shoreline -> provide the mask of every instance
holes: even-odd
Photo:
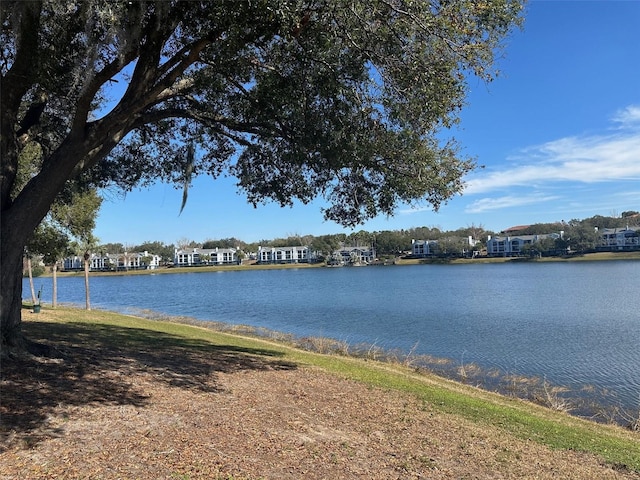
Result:
[[[435,375],[441,378],[485,391],[530,402],[552,410],[561,411],[572,417],[592,421],[599,424],[614,424],[626,429],[640,414],[632,407],[616,402],[616,393],[590,384],[583,384],[574,388],[549,382],[544,375],[524,375],[482,366],[474,362],[464,363],[450,357],[440,357],[427,354],[415,354],[413,350],[391,349],[368,343],[351,344],[346,341],[331,337],[299,336],[291,333],[245,324],[237,324],[219,321],[203,320],[187,316],[174,316],[151,310],[141,309],[126,315],[153,321],[163,321],[202,328],[216,332],[247,336],[255,339],[272,341],[308,352],[378,362],[387,365],[400,365],[409,368],[417,374]],[[116,311],[104,310],[116,314],[123,314]]]
[[[545,376],[519,374],[479,365],[474,362],[464,363],[450,357],[440,357],[427,354],[415,354],[413,350],[391,349],[368,343],[351,344],[346,341],[331,337],[301,336],[286,332],[240,323],[231,323],[214,320],[204,320],[184,315],[177,316],[154,310],[130,308],[122,311],[105,309],[98,307],[90,311],[123,316],[154,322],[164,322],[198,328],[223,334],[238,335],[262,341],[269,341],[292,348],[311,353],[380,363],[384,365],[406,367],[418,375],[434,375],[445,380],[476,388],[488,393],[529,402],[551,410],[560,411],[574,418],[590,421],[602,425],[615,425],[626,429],[634,422],[638,422],[640,413],[633,408],[617,402],[615,393],[589,384],[571,388],[565,385],[550,383]],[[63,310],[68,309],[79,312],[86,312],[80,304],[60,304],[58,308]],[[23,309],[31,309],[31,304],[23,299]],[[47,310],[56,310],[49,306]]]
[[[478,257],[469,259],[465,258],[398,258],[391,260],[387,263],[373,264],[368,266],[386,266],[427,265],[466,265],[479,264],[544,263],[600,262],[613,261],[640,261],[640,251],[632,252],[599,252],[559,257],[544,257],[538,258],[516,257]],[[180,267],[164,267],[153,269],[118,271],[91,271],[90,276],[144,275],[233,271],[313,268],[332,268],[323,263],[265,264],[219,265]],[[56,276],[63,277],[84,276],[84,271],[58,271]],[[47,271],[41,275],[33,278],[51,278],[53,273]]]
[[[43,310],[39,316],[26,313],[25,324],[32,339],[49,344],[55,354],[49,359],[26,359],[6,364],[3,372],[9,396],[3,404],[12,414],[0,456],[0,473],[18,474],[23,478],[83,477],[172,478],[177,471],[187,478],[336,478],[348,472],[352,478],[559,478],[640,478],[640,446],[637,433],[612,425],[603,425],[415,370],[411,365],[306,352],[273,339],[257,339],[240,332],[218,332],[203,328],[100,311],[61,308]],[[25,400],[32,408],[24,412]]]

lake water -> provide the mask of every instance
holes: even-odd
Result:
[[[355,344],[368,343],[390,350],[396,349],[452,359],[457,365],[475,363],[486,369],[498,369],[504,373],[544,377],[550,382],[578,389],[584,385],[594,385],[611,391],[619,403],[628,408],[637,408],[640,401],[640,262],[609,262],[386,266],[382,267],[258,270],[194,273],[91,277],[91,307],[127,312],[133,309],[148,309],[167,314],[260,327],[301,336],[325,336]],[[58,302],[84,305],[84,279],[80,277],[59,278]],[[43,285],[43,302],[51,302],[51,278],[36,278],[36,289]],[[25,297],[29,286],[25,280]]]

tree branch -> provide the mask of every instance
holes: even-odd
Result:
[[[22,7],[18,37],[16,41],[17,50],[12,67],[0,81],[0,103],[2,107],[0,113],[0,156],[2,160],[0,188],[0,203],[3,209],[9,206],[11,202],[11,192],[17,173],[17,165],[18,159],[14,129],[17,122],[18,110],[23,97],[32,86],[33,72],[37,70],[38,55],[33,53],[38,51],[38,34],[40,23],[41,1],[20,3]]]
[[[102,86],[109,81],[120,72],[127,65],[137,58],[139,52],[137,47],[128,50],[125,54],[123,58],[119,57],[104,67],[101,71],[97,72],[83,90],[77,103],[76,113],[71,128],[75,131],[79,131],[84,128],[89,116],[95,96]]]
[[[220,133],[224,134],[230,138],[235,139],[240,138],[233,133],[234,130],[240,134],[250,134],[275,136],[286,138],[285,131],[270,124],[255,122],[239,122],[226,116],[217,116],[182,108],[168,108],[153,110],[145,113],[138,116],[127,132],[134,130],[148,124],[152,124],[172,118],[181,118],[195,121],[209,128],[215,129]]]

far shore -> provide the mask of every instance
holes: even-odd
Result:
[[[626,261],[640,260],[640,250],[631,252],[600,252],[565,256],[537,257],[533,258],[525,257],[486,257],[464,258],[442,258],[438,257],[428,258],[393,258],[382,260],[371,266],[436,265],[456,265],[510,263],[538,263],[561,262],[608,261]],[[136,275],[190,273],[198,273],[224,271],[262,270],[296,268],[319,268],[328,266],[323,262],[317,263],[275,264],[262,264],[245,262],[241,265],[216,265],[181,267],[163,267],[155,269],[141,270],[91,271],[91,276]],[[58,270],[57,275],[63,277],[84,276],[84,271],[62,271]],[[41,277],[52,277],[49,266],[47,270]]]

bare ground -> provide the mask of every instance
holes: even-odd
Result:
[[[78,326],[71,333],[68,326],[31,327],[31,335],[46,337],[61,359],[27,358],[3,361],[0,397],[0,479],[413,479],[504,479],[508,478],[555,479],[640,479],[636,473],[611,469],[592,456],[568,451],[550,450],[531,441],[519,440],[500,430],[477,425],[457,417],[441,413],[407,394],[377,389],[312,368],[287,363],[266,350],[245,350],[149,336],[133,349],[125,331],[113,329],[100,332],[110,343],[96,337],[94,330]]]

